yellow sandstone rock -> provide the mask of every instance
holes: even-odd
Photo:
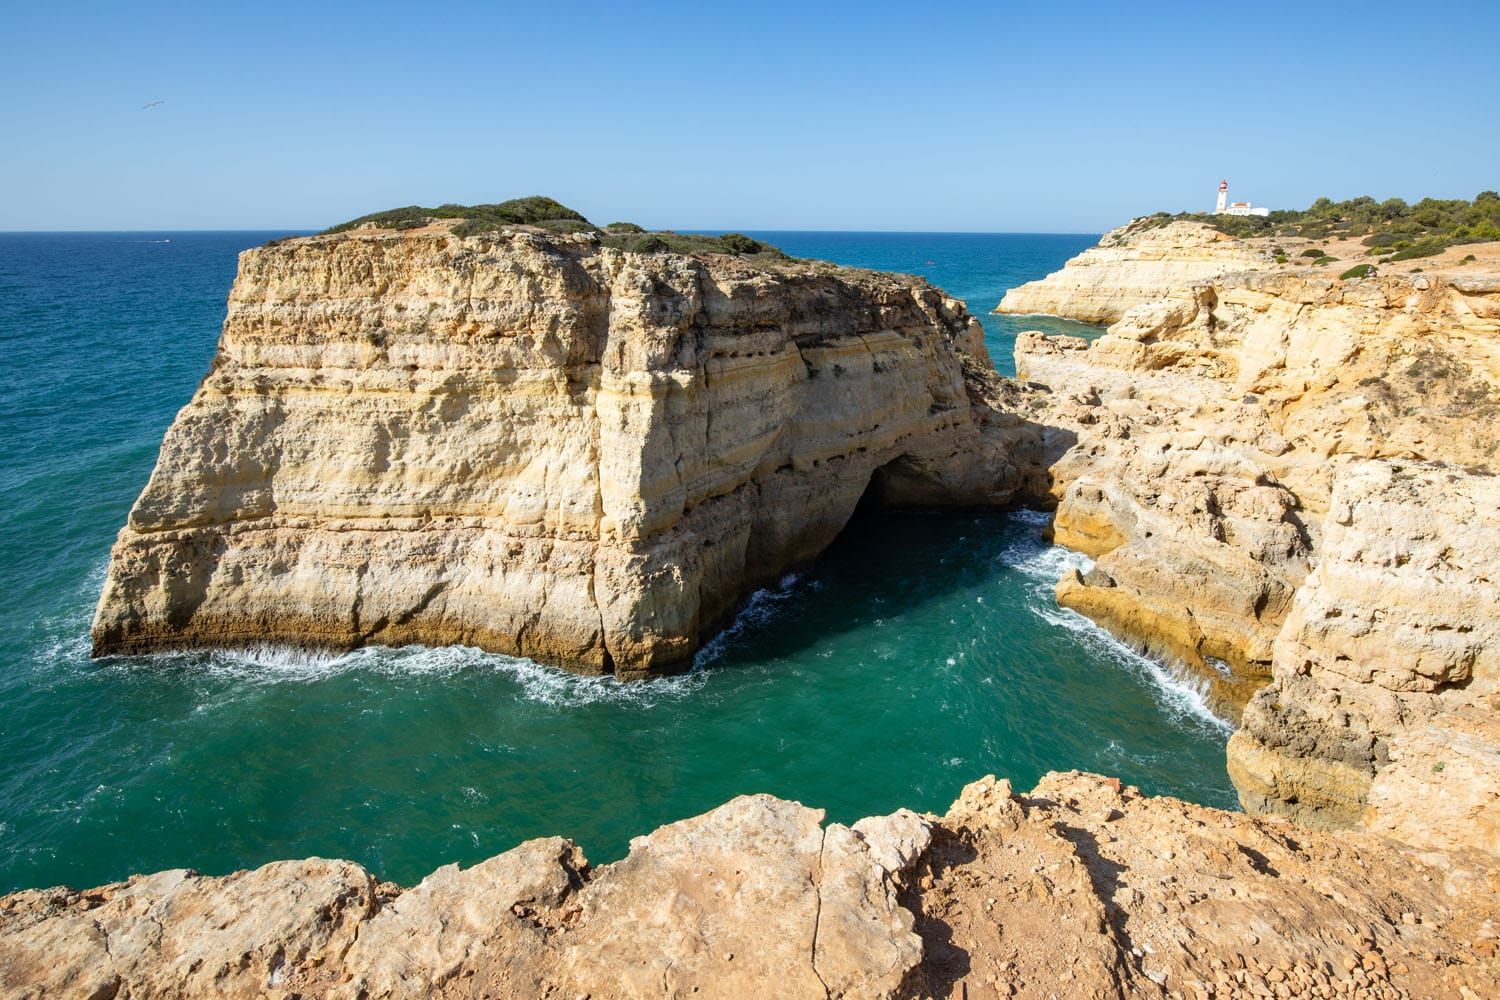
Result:
[[[604,248],[595,237],[510,230],[462,239],[437,229],[402,234],[367,230],[280,242],[243,253],[214,367],[166,434],[156,468],[116,542],[93,628],[95,654],[273,642],[340,649],[371,643],[467,644],[588,671],[633,676],[683,665],[747,591],[817,556],[839,533],[868,489],[889,504],[996,507],[1010,501],[1021,479],[1009,453],[1032,431],[978,397],[989,365],[979,325],[961,305],[919,279],[792,261],[763,266],[725,255],[635,254]]]
[[[1097,341],[1023,333],[1015,349],[1019,376],[1046,389],[1033,418],[1048,428],[1049,489],[1057,501],[1055,539],[1095,557],[1094,567],[1059,582],[1058,598],[1142,649],[1200,671],[1221,711],[1234,716],[1258,688],[1229,747],[1229,769],[1246,807],[1324,826],[1364,824],[1417,844],[1495,846],[1500,819],[1500,740],[1495,693],[1500,681],[1500,567],[1493,542],[1500,525],[1500,272],[1454,269],[1344,281],[1307,266],[1241,270],[1183,286],[1164,262],[1173,251],[1160,230],[1127,227],[1056,275],[1028,287],[1026,303],[1038,311],[1070,315],[1085,271],[1093,276],[1083,318],[1115,287],[1119,317]],[[1417,787],[1444,779],[1442,805],[1427,806]]]

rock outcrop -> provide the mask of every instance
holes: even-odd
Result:
[[[1194,285],[1232,273],[1275,268],[1273,254],[1229,237],[1199,223],[1180,221],[1160,225],[1146,218],[1105,234],[1097,245],[1069,261],[1062,271],[1009,290],[995,311],[1001,313],[1053,315],[1094,324],[1114,323],[1136,305],[1161,301],[1163,289],[1187,292]]]
[[[1009,454],[1028,433],[1020,419],[989,407],[965,373],[990,369],[980,327],[962,305],[919,279],[788,260],[764,264],[723,254],[632,253],[604,247],[595,234],[558,235],[516,227],[462,239],[436,225],[405,233],[365,230],[278,242],[242,254],[214,367],[166,434],[156,468],[117,540],[93,628],[95,654],[272,642],[340,649],[368,643],[467,644],[587,671],[633,676],[683,665],[745,592],[816,556],[842,529],[867,490],[891,505],[1003,506],[1020,480]]]
[[[1312,833],[1289,825],[1142,795],[1112,779],[1073,773],[1049,775],[1027,796],[990,777],[972,784],[943,818],[902,812],[845,826],[823,824],[821,811],[766,796],[748,796],[633,841],[627,859],[592,870],[576,846],[556,838],[532,841],[466,870],[448,865],[409,890],[380,882],[357,865],[333,861],[282,862],[218,879],[173,871],[87,891],[28,890],[0,898],[0,989],[7,997],[245,997],[737,997],[1250,996],[1475,997],[1500,991],[1500,867],[1493,856],[1470,850],[1416,851],[1372,835]]]
[[[1230,749],[1230,770],[1248,809],[1281,812],[1320,825],[1367,824],[1417,843],[1492,845],[1499,820],[1494,714],[1496,619],[1500,595],[1493,545],[1498,481],[1489,472],[1500,454],[1500,273],[1454,269],[1344,281],[1317,267],[1234,273],[1187,286],[1148,287],[1159,271],[1158,260],[1119,287],[1120,317],[1097,341],[1023,333],[1015,351],[1019,376],[1046,388],[1032,418],[1047,427],[1055,539],[1096,558],[1092,570],[1062,579],[1057,598],[1142,648],[1207,677],[1219,710],[1233,718],[1257,689]],[[1469,748],[1453,757],[1448,823],[1413,803],[1409,789],[1447,744]],[[1062,271],[1028,293],[1054,295],[1063,314],[1077,282]]]
[[[1433,463],[1366,462],[1353,465],[1338,478],[1315,569],[1297,593],[1276,644],[1273,682],[1253,698],[1229,747],[1229,771],[1248,809],[1282,812],[1313,825],[1347,825],[1358,821],[1416,844],[1466,843],[1500,851],[1500,547],[1500,478]]]

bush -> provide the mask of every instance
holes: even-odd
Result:
[[[1438,249],[1463,243],[1500,239],[1500,194],[1484,190],[1471,201],[1460,199],[1423,199],[1413,206],[1396,197],[1378,203],[1371,197],[1360,197],[1338,202],[1321,197],[1305,210],[1273,210],[1266,218],[1185,213],[1173,218],[1201,221],[1232,236],[1298,236],[1315,241],[1331,237],[1363,237],[1364,245],[1374,248],[1395,247],[1399,252],[1419,246],[1436,245]],[[1311,249],[1302,253],[1311,258]]]
[[[1314,248],[1304,250],[1301,254],[1302,257],[1313,258],[1318,258],[1325,255],[1322,250]]]
[[[1471,253],[1462,258],[1459,263],[1464,264],[1475,262],[1477,259],[1475,255]]]
[[[451,230],[455,235],[468,236],[498,230],[508,226],[525,225],[553,233],[568,234],[596,234],[600,245],[614,249],[644,253],[672,252],[687,255],[714,253],[752,256],[765,263],[790,259],[778,249],[738,233],[728,233],[721,236],[648,231],[632,222],[615,222],[601,230],[579,213],[550,198],[535,196],[498,203],[469,206],[446,204],[433,208],[409,206],[366,215],[330,228],[327,233],[343,232],[369,224],[383,229],[405,230],[425,226],[436,219],[461,219]]]
[[[1340,280],[1345,280],[1369,277],[1374,276],[1376,272],[1374,266],[1370,264],[1361,264],[1350,268],[1340,275]]]
[[[730,252],[738,254],[751,254],[760,252],[765,248],[761,243],[743,234],[730,232],[720,236],[719,240]]]
[[[1425,241],[1397,251],[1386,259],[1393,261],[1397,261],[1415,259],[1437,255],[1444,249],[1445,244],[1434,241],[1430,242]]]
[[[633,242],[630,247],[633,252],[642,253],[655,253],[668,251],[670,247],[666,240],[656,234],[648,234]]]
[[[1322,266],[1331,263],[1336,262],[1339,258],[1329,255],[1324,255],[1319,257],[1312,262],[1316,266]]]
[[[410,206],[369,214],[329,228],[325,233],[335,233],[351,230],[368,224],[381,228],[408,229],[423,226],[433,219],[453,218],[465,220],[452,230],[460,236],[493,230],[508,225],[537,225],[545,223],[575,223],[579,231],[595,231],[593,227],[584,216],[551,198],[540,196],[532,196],[499,203],[469,206],[446,204],[433,208]]]

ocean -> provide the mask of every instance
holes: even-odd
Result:
[[[1193,684],[1128,650],[1051,599],[1056,577],[1085,560],[1042,541],[1045,515],[862,515],[814,567],[752,597],[731,628],[702,650],[690,674],[626,686],[469,649],[373,648],[333,657],[279,650],[89,660],[88,628],[113,538],[149,474],[164,430],[209,367],[239,251],[282,233],[208,233],[0,234],[0,586],[0,890],[60,884],[89,886],[160,868],[191,867],[211,874],[307,855],[355,859],[383,877],[410,884],[443,862],[473,863],[536,835],[572,836],[595,863],[623,856],[630,838],[743,793],[768,792],[823,808],[839,822],[904,807],[941,812],[965,784],[991,771],[1027,787],[1048,769],[1090,769],[1203,804],[1234,806],[1222,759],[1229,728],[1209,712]],[[1008,374],[1017,331],[1098,332],[1066,321],[990,317],[1004,289],[1053,271],[1095,237],[998,234],[753,233],[797,255],[924,275],[961,298],[982,318],[997,367]]]

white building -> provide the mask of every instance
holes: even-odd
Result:
[[[1255,216],[1264,217],[1269,215],[1270,209],[1263,207],[1256,207],[1247,202],[1235,202],[1226,204],[1228,188],[1228,180],[1221,180],[1219,187],[1214,214],[1222,214],[1240,216]]]

